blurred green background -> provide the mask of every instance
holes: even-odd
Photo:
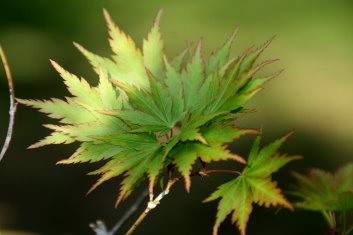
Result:
[[[282,188],[289,190],[294,181],[290,174],[292,170],[303,172],[309,167],[318,167],[332,170],[353,159],[353,1],[349,0],[290,0],[286,1],[274,0],[220,0],[216,1],[198,0],[115,1],[111,0],[33,0],[29,1],[11,0],[0,0],[0,41],[6,51],[14,77],[17,97],[38,99],[52,97],[61,98],[68,94],[61,80],[49,63],[49,58],[54,59],[71,72],[83,76],[95,84],[96,76],[86,61],[72,45],[72,41],[76,41],[97,54],[110,55],[106,30],[101,8],[106,7],[118,25],[141,45],[142,38],[147,32],[159,7],[165,9],[162,21],[162,30],[168,55],[173,56],[189,42],[204,38],[204,51],[206,55],[219,46],[230,34],[236,25],[240,25],[241,29],[232,51],[236,55],[254,44],[259,45],[274,34],[278,36],[262,58],[279,58],[281,61],[265,70],[265,74],[280,68],[285,68],[285,72],[278,78],[266,84],[266,88],[249,103],[248,107],[258,109],[257,113],[248,115],[239,120],[239,126],[246,127],[263,128],[265,143],[293,129],[297,132],[281,150],[295,154],[302,154],[305,158],[288,166],[275,176]],[[17,114],[14,136],[11,147],[5,159],[0,164],[0,235],[86,235],[93,234],[88,227],[89,223],[101,218],[111,225],[124,213],[136,194],[118,209],[113,208],[120,178],[105,184],[90,195],[84,195],[97,178],[84,174],[101,165],[55,166],[57,161],[70,155],[76,146],[53,146],[32,150],[25,148],[50,132],[40,125],[52,121],[30,108],[20,106]],[[216,176],[194,180],[191,194],[187,194],[180,183],[173,191],[136,231],[136,235],[155,234],[210,234],[216,210],[216,203],[201,204],[203,199],[229,176]],[[248,234],[278,235],[308,235],[325,234],[326,225],[318,214],[304,211],[291,212],[283,210],[256,208],[248,224]],[[3,69],[0,73],[0,141],[4,140],[8,119],[8,89]],[[246,155],[254,136],[248,136],[231,146],[235,152]],[[238,234],[228,220],[221,227],[220,234]],[[229,162],[222,165],[229,168],[239,166]],[[121,230],[126,231],[128,225]]]

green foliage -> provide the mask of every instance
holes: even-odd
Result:
[[[353,164],[351,163],[339,168],[335,173],[331,173],[318,169],[314,169],[310,170],[308,177],[295,172],[294,175],[297,180],[297,184],[291,193],[303,200],[295,203],[294,204],[295,207],[306,210],[316,211],[320,212],[328,224],[329,230],[332,234],[343,235],[347,235],[353,233],[353,224],[347,226],[346,211],[352,211],[353,207]]]
[[[349,164],[337,170],[334,174],[318,169],[312,169],[307,176],[296,173],[294,175],[298,182],[298,184],[295,188],[292,193],[303,200],[294,204],[296,207],[308,210],[321,211],[347,211],[353,209],[353,164]]]
[[[246,165],[245,159],[227,150],[227,144],[245,134],[259,132],[255,130],[237,128],[235,122],[239,113],[249,112],[243,105],[262,89],[264,83],[278,75],[281,71],[268,76],[256,78],[255,74],[265,66],[276,60],[257,63],[259,56],[270,43],[272,38],[256,49],[251,48],[236,57],[230,57],[230,48],[238,30],[237,28],[225,43],[205,62],[202,52],[202,44],[200,40],[196,47],[189,46],[173,59],[164,54],[163,43],[159,25],[162,11],[159,12],[151,29],[143,43],[143,50],[138,49],[133,40],[117,27],[107,12],[104,11],[110,37],[109,42],[114,53],[111,58],[102,57],[90,52],[76,42],[75,45],[88,60],[99,77],[99,84],[93,88],[85,79],[79,78],[60,67],[55,61],[51,63],[59,73],[72,96],[64,99],[36,100],[18,99],[21,103],[38,109],[52,118],[58,119],[60,124],[48,124],[44,126],[54,131],[52,134],[29,148],[33,148],[51,144],[66,144],[79,141],[80,146],[70,158],[58,162],[62,164],[105,161],[103,166],[90,174],[100,175],[100,178],[90,191],[111,178],[124,175],[117,204],[123,200],[144,180],[148,177],[150,197],[157,182],[166,177],[173,177],[173,170],[177,169],[185,182],[186,191],[190,191],[192,170],[195,163],[199,158],[205,170],[207,163],[224,160],[233,160]],[[249,215],[252,209],[252,203],[268,206],[281,205],[288,208],[292,208],[271,179],[271,174],[290,161],[299,158],[276,153],[279,147],[287,137],[284,137],[259,151],[259,137],[256,141],[252,149],[246,166],[241,176],[222,186],[207,200],[211,200],[221,197],[214,233],[227,215],[233,211],[233,222],[237,222],[240,232],[244,234]]]
[[[216,221],[213,230],[213,234],[217,235],[220,224],[226,219],[227,215],[232,214],[232,222],[237,224],[239,230],[242,235],[246,235],[246,226],[253,208],[252,204],[264,205],[265,207],[281,205],[292,210],[293,209],[292,205],[288,202],[282,194],[280,189],[276,187],[277,183],[271,179],[272,174],[289,162],[301,158],[300,156],[286,156],[288,155],[278,153],[278,149],[288,136],[288,135],[280,139],[259,150],[260,140],[260,136],[256,139],[250,152],[247,165],[239,176],[231,181],[220,186],[218,188],[214,193],[205,200],[206,202],[220,198],[221,199],[218,205],[218,209]]]

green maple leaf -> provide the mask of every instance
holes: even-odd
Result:
[[[200,135],[202,135],[204,139],[205,143],[202,143],[202,141],[186,141],[178,144],[175,148],[170,154],[175,163],[185,180],[185,185],[187,190],[190,191],[191,182],[190,175],[194,162],[199,158],[204,162],[208,163],[212,161],[216,161],[227,160],[231,159],[239,162],[244,164],[246,162],[243,158],[238,155],[232,153],[226,149],[225,143],[231,142],[245,134],[252,133],[256,133],[256,130],[235,128],[229,125],[225,125],[221,123],[216,123],[209,126],[205,127],[200,130]]]
[[[274,206],[282,206],[293,210],[292,206],[282,194],[280,189],[276,187],[277,183],[271,180],[271,175],[290,161],[302,158],[299,156],[288,156],[277,152],[282,143],[287,139],[288,135],[279,139],[260,150],[259,148],[260,142],[260,136],[256,139],[249,155],[247,164],[240,176],[233,180],[218,187],[218,189],[207,198],[205,202],[221,198],[218,207],[217,215],[213,231],[214,235],[218,234],[218,229],[220,225],[226,218],[230,214],[232,214],[232,223],[236,223],[239,230],[242,235],[246,235],[246,226],[253,208],[253,204],[264,205],[265,207]]]
[[[102,168],[105,170],[96,172],[102,175],[96,184],[92,187],[90,191],[94,189],[99,185],[109,179],[120,175],[125,172],[127,176],[122,183],[121,191],[117,203],[126,198],[132,191],[132,189],[136,187],[138,181],[148,175],[150,182],[150,190],[152,190],[160,171],[164,167],[162,159],[163,154],[160,143],[156,138],[155,135],[144,133],[121,133],[123,134],[108,136],[97,136],[96,138],[110,145],[116,146],[117,150],[121,149],[121,152],[115,153],[111,160]]]
[[[163,72],[163,68],[164,64],[163,57],[164,55],[163,50],[163,48],[164,50],[162,37],[160,31],[160,20],[163,10],[160,10],[157,15],[154,23],[148,35],[146,40],[143,41],[143,46],[144,64],[149,71],[155,76],[159,78],[162,76],[160,76]]]
[[[111,58],[96,55],[75,42],[75,45],[88,60],[99,77],[99,84],[93,87],[86,80],[68,72],[59,66],[55,61],[51,63],[59,73],[72,96],[65,99],[33,100],[18,99],[19,102],[36,108],[50,117],[58,120],[59,124],[48,124],[44,125],[54,132],[29,148],[39,147],[50,144],[67,144],[79,141],[80,145],[71,157],[58,163],[65,164],[105,161],[105,165],[92,173],[102,175],[92,189],[113,177],[123,175],[118,203],[126,197],[144,180],[148,177],[150,192],[160,177],[164,177],[163,170],[174,164],[185,180],[187,190],[190,189],[191,181],[189,175],[195,161],[199,157],[204,163],[230,159],[245,163],[243,158],[229,151],[226,144],[248,133],[254,133],[254,130],[236,128],[235,122],[237,114],[248,110],[242,106],[261,89],[264,83],[279,74],[278,72],[268,76],[256,78],[254,75],[261,69],[274,61],[267,61],[257,64],[257,59],[271,41],[256,49],[247,50],[235,59],[230,56],[230,48],[238,30],[234,31],[230,37],[208,60],[204,59],[201,40],[196,47],[189,46],[171,60],[164,52],[164,45],[160,30],[160,20],[162,11],[159,12],[143,44],[142,50],[136,47],[135,42],[116,25],[105,9],[104,14],[108,27],[109,41],[113,54]]]
[[[337,170],[334,174],[318,169],[314,169],[310,170],[309,175],[306,176],[296,173],[294,175],[298,182],[294,189],[291,193],[296,196],[302,199],[302,201],[294,203],[294,206],[303,209],[317,211],[347,211],[353,209],[353,164],[348,164]]]

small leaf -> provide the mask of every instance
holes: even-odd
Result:
[[[110,38],[110,45],[115,54],[113,58],[116,63],[119,70],[119,74],[114,74],[119,81],[124,82],[135,85],[135,86],[147,88],[148,86],[148,79],[145,70],[142,53],[136,46],[132,39],[117,27],[106,10],[104,8],[104,16],[106,20],[108,26]]]
[[[160,19],[164,9],[160,9],[158,13],[155,20],[154,24],[151,29],[151,30],[148,35],[146,40],[143,41],[143,46],[144,64],[148,69],[154,76],[158,77],[162,74],[163,68],[163,43],[160,31]]]
[[[112,125],[105,124],[107,125],[102,125],[99,123],[86,123],[88,124],[83,124],[72,126],[74,125],[68,125],[62,126],[46,124],[45,127],[70,136],[74,138],[75,140],[80,141],[92,141],[96,140],[91,137],[92,136],[103,136],[110,135],[118,133],[119,133],[123,130],[113,123],[110,124]]]
[[[60,122],[65,124],[84,123],[90,122],[96,120],[96,118],[90,111],[86,109],[81,105],[75,102],[75,100],[71,98],[67,98],[67,102],[59,99],[52,98],[51,100],[35,100],[17,99],[17,101],[23,104],[39,109],[39,111],[48,114],[49,117],[57,119],[61,119]]]
[[[206,202],[220,198],[215,225],[214,224],[213,234],[217,235],[220,224],[225,220],[227,216],[233,212],[232,217],[232,223],[236,223],[239,230],[242,235],[246,235],[246,228],[252,208],[253,203],[267,207],[280,205],[292,210],[292,206],[282,194],[280,189],[276,187],[276,182],[271,181],[271,174],[290,161],[298,158],[294,157],[289,157],[283,156],[280,158],[276,156],[276,152],[285,138],[282,138],[276,141],[264,148],[258,151],[260,138],[257,138],[251,151],[248,162],[254,164],[245,168],[240,176],[222,185],[204,201]],[[259,164],[258,161],[262,162],[264,158],[272,164]]]
[[[188,48],[190,47],[186,47],[185,49],[180,52],[177,56],[175,56],[171,62],[172,65],[176,71],[180,72],[183,62],[184,61],[186,56],[190,49]]]
[[[253,200],[251,193],[251,188],[245,177],[239,176],[238,178],[222,185],[218,187],[217,191],[214,192],[211,196],[204,200],[204,202],[208,202],[216,199],[221,197],[218,207],[216,220],[213,229],[213,235],[217,235],[220,224],[224,221],[229,214],[233,212],[232,219],[232,223],[236,223],[242,235],[246,235],[246,226],[253,208],[252,204]]]
[[[200,129],[188,129],[182,132],[180,136],[181,136],[181,141],[193,141],[195,140],[200,142],[204,144],[208,144],[206,140],[202,135],[199,130]]]
[[[77,43],[74,43],[74,45],[88,60],[93,67],[95,72],[99,75],[100,74],[100,70],[102,70],[105,76],[118,79],[120,73],[118,68],[116,64],[111,60],[94,54],[85,49],[85,48]]]
[[[184,84],[184,90],[185,108],[187,109],[191,109],[191,111],[195,110],[195,105],[198,99],[198,91],[200,88],[204,79],[203,80],[204,66],[203,61],[201,55],[201,48],[202,44],[201,39],[198,44],[194,55],[191,61],[187,66],[185,70],[182,73],[182,80]]]
[[[99,70],[101,71],[99,75],[100,79],[99,84],[97,88],[104,107],[109,110],[116,109],[121,109],[122,107],[122,101],[118,99],[117,94],[117,92],[113,87],[111,83],[106,76],[103,71],[104,70]]]
[[[260,150],[258,153],[259,154],[250,155],[248,161],[249,166],[251,167],[259,165],[265,162],[266,162],[271,156],[273,161],[274,154],[278,151],[278,150],[283,143],[293,134],[293,132],[289,132],[289,133],[282,137],[283,138],[278,139]],[[254,149],[258,148],[257,143],[255,143],[253,147]]]
[[[54,67],[59,73],[64,80],[64,82],[66,85],[71,94],[78,98],[76,100],[80,102],[88,105],[94,107],[102,107],[102,103],[99,97],[97,92],[93,89],[91,87],[87,82],[86,80],[82,79],[80,79],[76,76],[66,71],[58,64],[54,61],[50,61]],[[89,95],[86,94],[91,94]]]
[[[212,54],[210,58],[206,67],[206,73],[205,71],[206,76],[214,72],[217,67],[219,68],[221,67],[228,62],[229,55],[232,43],[237,34],[239,30],[239,27],[237,27],[232,33],[229,39],[225,42],[223,46],[219,48],[217,52]]]
[[[151,115],[156,117],[162,121],[167,122],[161,111],[156,104],[151,96],[148,92],[142,89],[138,89],[137,87],[126,84],[121,83],[115,80],[111,80],[112,82],[116,84],[121,88],[122,88],[127,95],[129,99],[129,102],[137,109],[139,109],[144,112]]]
[[[155,77],[154,78],[152,74],[149,74],[151,95],[155,104],[156,104],[163,116],[163,120],[165,120],[169,127],[173,127],[175,123],[172,122],[173,119],[175,119],[172,115],[171,111],[172,107],[172,101],[171,97],[168,93],[168,91],[164,85],[161,82],[157,81]]]
[[[107,159],[112,157],[120,153],[123,149],[120,147],[105,143],[101,143],[97,144],[93,142],[86,142],[82,144],[81,145],[71,157],[67,159],[59,161],[58,164],[69,164],[87,162],[95,162]]]
[[[271,37],[270,39],[266,41],[263,45],[256,49],[251,51],[252,50],[248,50],[240,66],[239,73],[239,75],[244,74],[242,73],[246,72],[253,66],[257,59],[266,48],[268,47],[275,37]]]
[[[177,166],[183,178],[184,176],[186,189],[189,193],[191,184],[190,174],[192,167],[192,166],[197,159],[198,155],[197,148],[195,144],[191,143],[186,143],[182,145],[181,146],[177,153],[178,154],[173,157],[175,158],[174,162]]]
[[[168,89],[169,93],[170,94],[172,103],[171,108],[171,123],[175,123],[180,120],[185,116],[184,108],[183,89],[180,72],[179,74],[169,63],[166,58],[164,59],[166,70],[166,74],[165,83]]]
[[[74,142],[75,140],[71,137],[62,133],[54,132],[52,134],[32,145],[28,147],[29,149],[38,148],[46,145],[53,144],[69,144]]]
[[[150,193],[151,192],[153,191],[153,187],[155,186],[157,178],[164,166],[163,156],[163,152],[161,151],[156,151],[156,153],[152,156],[148,165],[149,186]]]

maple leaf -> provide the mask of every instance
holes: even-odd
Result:
[[[175,148],[170,155],[185,180],[185,186],[188,192],[190,190],[191,182],[190,175],[192,167],[196,160],[200,158],[203,162],[208,163],[212,161],[228,160],[231,159],[239,162],[244,164],[246,162],[243,158],[238,155],[234,154],[227,150],[225,144],[231,142],[245,134],[252,133],[257,133],[257,131],[250,129],[242,129],[236,128],[230,125],[224,125],[221,123],[216,123],[209,126],[205,127],[200,130],[200,135],[202,135],[206,143],[203,143],[199,141],[186,141],[178,144]]]
[[[161,159],[163,155],[160,144],[154,135],[143,133],[122,133],[122,134],[107,136],[97,136],[96,138],[106,143],[114,146],[121,151],[115,154],[109,162],[99,170],[93,173],[96,174],[102,174],[101,178],[98,181],[90,190],[91,191],[99,185],[109,179],[120,175],[126,173],[127,177],[123,180],[120,195],[118,199],[117,204],[128,196],[137,185],[137,182],[146,175],[148,175],[150,182],[150,190],[152,190],[156,180],[156,178],[164,165]]]
[[[99,77],[98,86],[91,86],[84,78],[80,78],[70,73],[52,61],[54,68],[58,71],[71,95],[63,100],[54,98],[47,100],[37,100],[17,99],[20,103],[31,106],[53,118],[58,120],[59,124],[49,124],[43,125],[53,131],[49,136],[30,146],[30,149],[50,144],[64,144],[79,142],[80,146],[70,157],[59,162],[60,164],[105,161],[105,165],[90,174],[98,174],[102,176],[91,190],[113,177],[124,175],[117,202],[126,198],[144,179],[149,178],[150,195],[159,178],[163,176],[162,171],[174,164],[185,180],[186,190],[190,190],[191,180],[189,174],[197,157],[206,163],[229,159],[245,163],[243,158],[229,151],[226,144],[248,133],[255,133],[255,130],[237,128],[234,122],[237,114],[245,111],[244,104],[261,90],[263,84],[279,74],[279,72],[263,77],[255,78],[255,74],[265,66],[276,60],[271,60],[256,64],[260,55],[273,39],[256,49],[249,49],[237,57],[231,58],[230,49],[238,30],[237,28],[221,47],[206,60],[203,55],[201,39],[194,48],[191,44],[171,60],[165,53],[160,28],[161,11],[160,10],[147,36],[143,41],[142,50],[138,48],[132,38],[123,32],[113,21],[105,9],[104,16],[107,22],[109,34],[109,41],[113,54],[111,58],[99,56],[89,51],[79,44],[73,43],[88,60]],[[273,168],[281,164],[273,160]],[[269,169],[258,164],[257,169]],[[251,174],[263,174],[259,170]]]
[[[338,169],[335,173],[331,173],[318,169],[314,169],[310,170],[309,175],[305,176],[298,173],[293,173],[298,183],[290,193],[302,199],[302,201],[294,203],[295,207],[307,210],[320,211],[347,211],[353,209],[353,164],[348,164]]]
[[[220,198],[215,224],[213,228],[213,234],[217,235],[220,224],[225,220],[228,215],[232,213],[232,223],[236,223],[239,230],[242,235],[246,235],[246,226],[253,208],[253,204],[264,205],[265,207],[276,206],[282,206],[293,210],[292,206],[283,195],[280,189],[276,187],[277,183],[270,178],[272,174],[289,162],[301,158],[300,156],[288,156],[277,152],[279,148],[289,135],[287,135],[259,150],[260,141],[260,137],[257,137],[252,147],[248,158],[248,162],[242,173],[235,179],[218,187],[219,188],[204,201],[206,202]]]
[[[144,64],[149,71],[155,76],[159,78],[160,78],[163,71],[164,62],[163,61],[163,55],[164,57],[163,48],[163,42],[162,37],[160,31],[160,19],[163,12],[162,8],[157,14],[156,18],[152,27],[148,35],[146,40],[143,41],[143,48]]]

